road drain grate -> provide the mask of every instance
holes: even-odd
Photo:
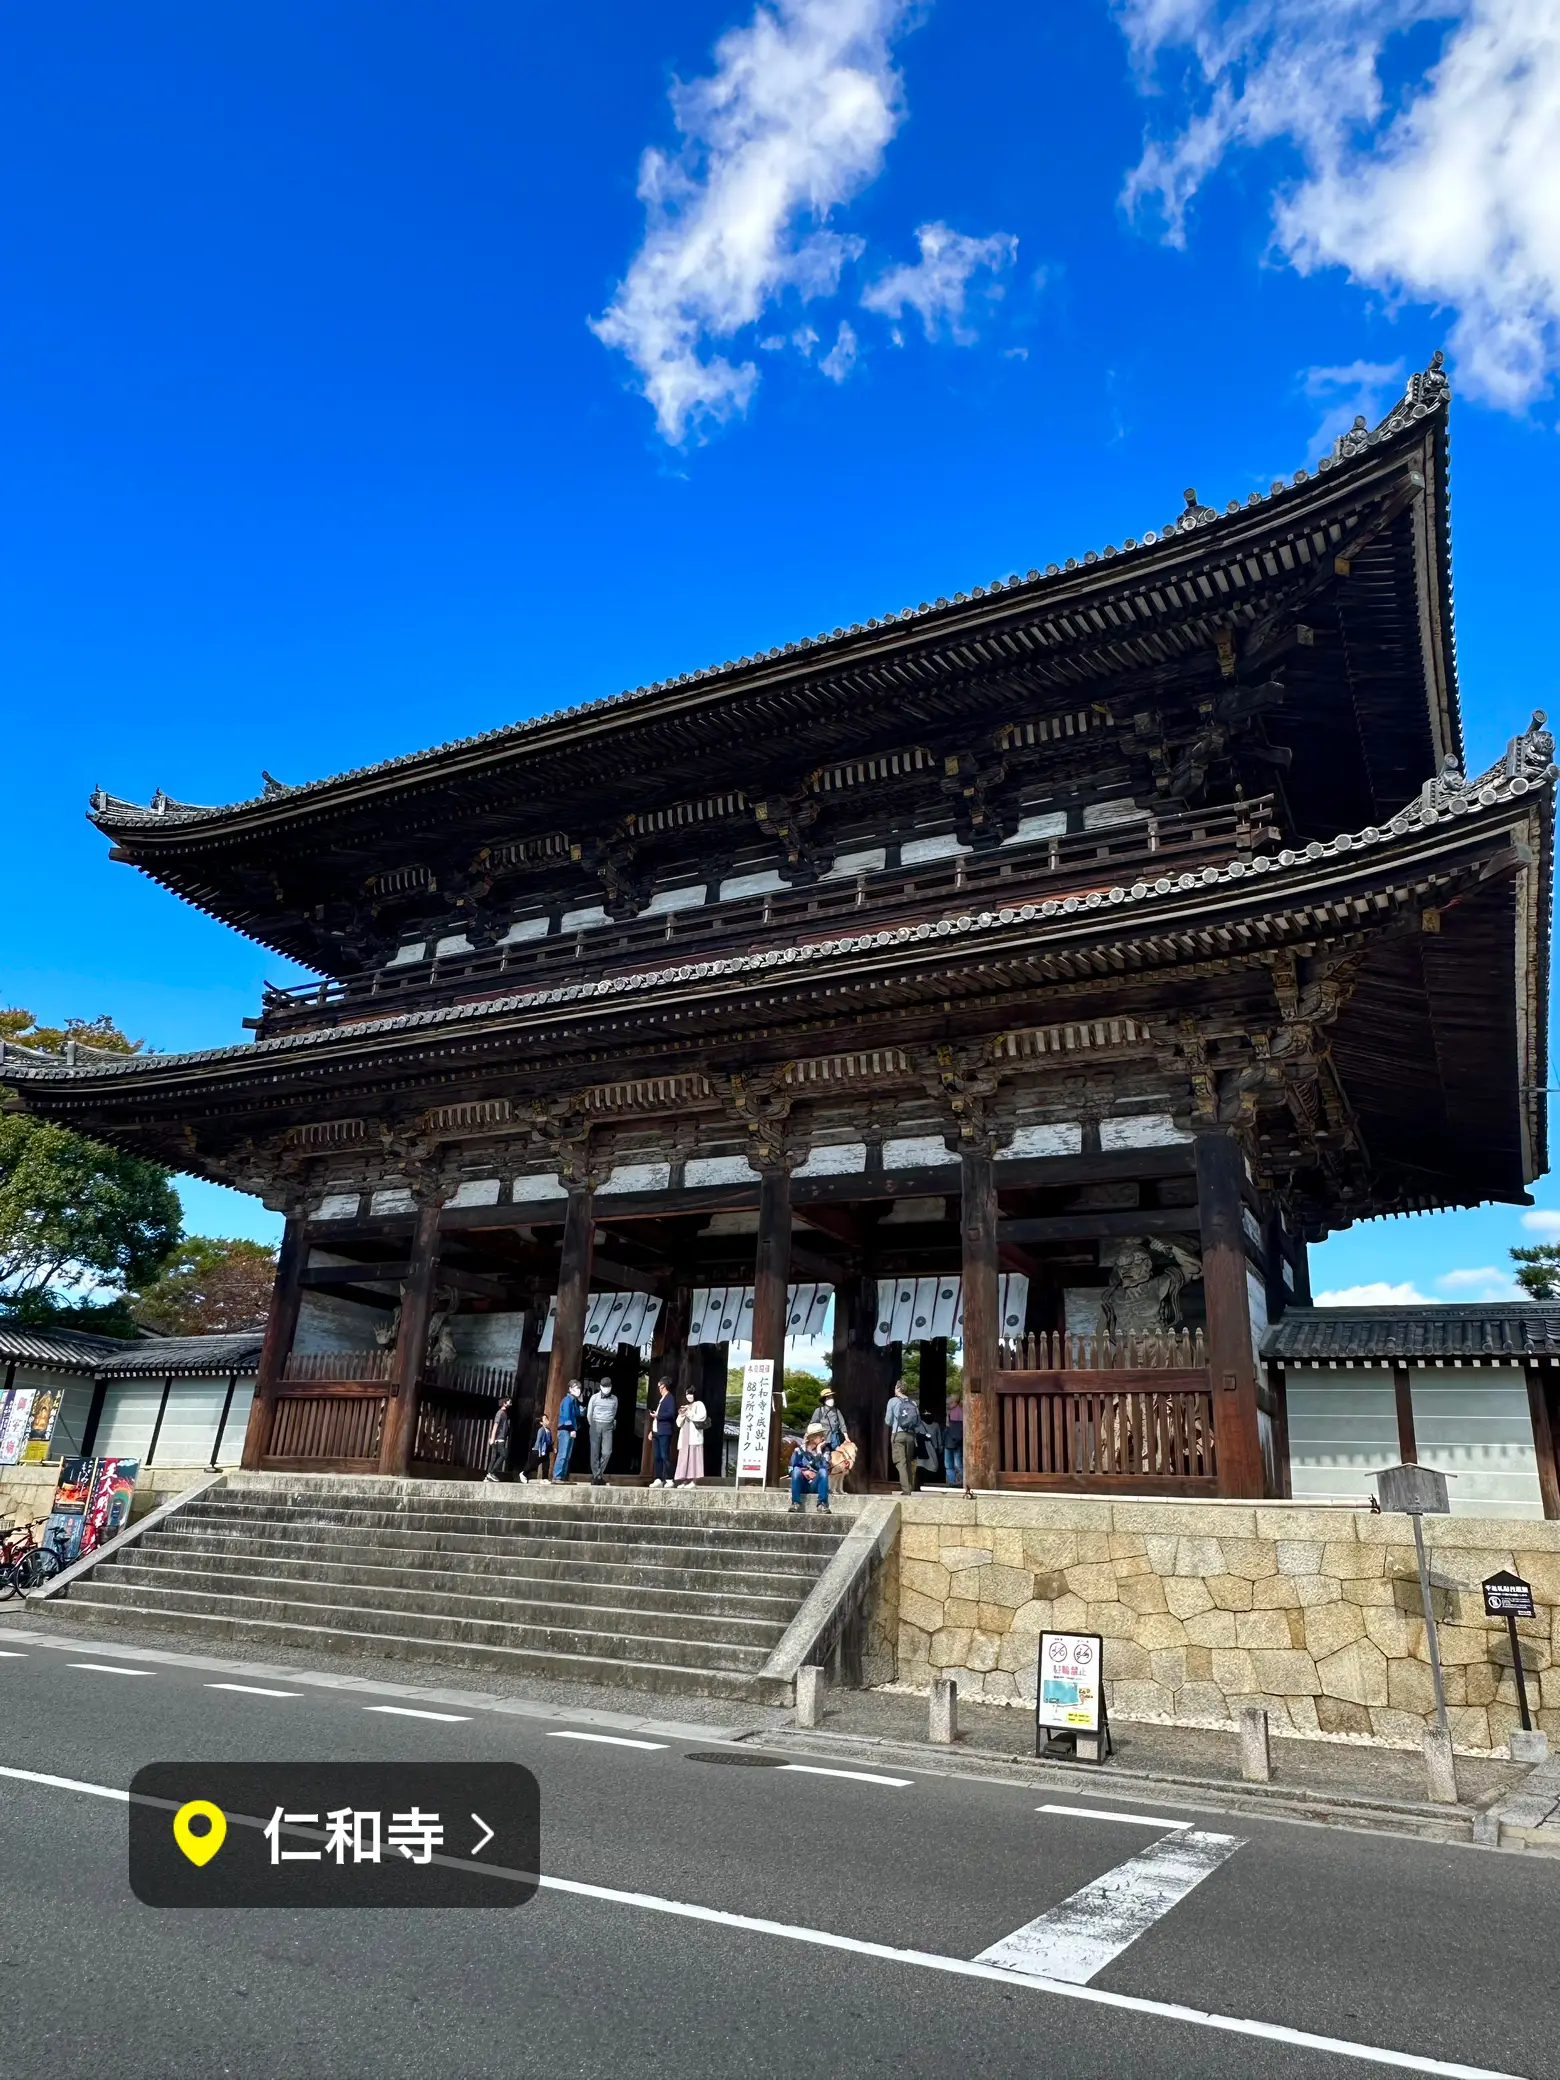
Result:
[[[684,1759],[700,1763],[733,1765],[760,1768],[777,1768],[783,1766],[779,1758],[739,1749],[726,1749],[714,1751],[698,1751],[687,1754]]]

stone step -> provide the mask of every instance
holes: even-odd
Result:
[[[267,1569],[238,1576],[220,1571],[159,1565],[133,1549],[118,1563],[101,1571],[100,1580],[137,1595],[165,1598],[192,1596],[215,1602],[235,1594],[272,1601],[305,1601],[311,1605],[378,1609],[421,1622],[424,1616],[532,1626],[600,1626],[612,1634],[697,1636],[713,1643],[773,1648],[784,1634],[789,1616],[756,1613],[733,1598],[733,1608],[720,1609],[712,1599],[665,1595],[626,1603],[555,1594],[544,1597],[504,1594],[488,1586],[478,1590],[459,1579],[419,1580],[415,1573],[400,1582],[366,1581],[357,1573],[335,1581],[309,1573],[286,1575]]]
[[[497,1539],[463,1533],[415,1532],[373,1534],[336,1526],[311,1522],[296,1525],[279,1522],[264,1528],[275,1535],[264,1539],[262,1550],[277,1546],[304,1553],[333,1550],[373,1556],[494,1556],[510,1561],[547,1560],[613,1566],[654,1564],[669,1569],[719,1569],[774,1579],[783,1575],[808,1583],[824,1571],[833,1552],[785,1551],[747,1546],[649,1544],[629,1538],[583,1543],[565,1537]],[[214,1534],[239,1546],[260,1538],[260,1527],[231,1525],[219,1518],[193,1519],[183,1510],[158,1529],[158,1539],[175,1543],[209,1542]]]
[[[844,1536],[845,1522],[813,1514],[770,1519],[769,1513],[722,1513],[718,1516],[701,1515],[692,1510],[576,1512],[546,1505],[532,1509],[453,1509],[430,1510],[362,1509],[311,1502],[297,1507],[200,1498],[178,1514],[192,1522],[307,1525],[330,1529],[492,1538],[564,1537],[581,1543],[616,1542],[628,1537],[641,1547],[656,1544],[702,1545],[734,1543],[828,1557]]]
[[[784,1615],[787,1622],[811,1584],[813,1577],[773,1578],[755,1574],[732,1577],[718,1569],[612,1568],[561,1561],[517,1563],[503,1555],[474,1555],[455,1570],[400,1564],[380,1548],[361,1549],[372,1558],[348,1557],[341,1548],[321,1547],[311,1552],[277,1541],[266,1546],[247,1538],[230,1546],[213,1541],[181,1543],[153,1533],[110,1564],[129,1569],[145,1564],[194,1576],[252,1576],[258,1569],[273,1579],[360,1583],[366,1591],[377,1587],[419,1589],[426,1595],[480,1593],[524,1601],[536,1599],[610,1605],[654,1597],[660,1607],[733,1615]]]
[[[258,1619],[186,1609],[89,1601],[89,1583],[83,1582],[65,1607],[83,1627],[103,1625],[119,1629],[127,1615],[156,1630],[194,1636],[200,1641],[289,1648],[313,1656],[350,1654],[424,1663],[478,1666],[565,1683],[771,1703],[788,1702],[788,1687],[737,1670],[604,1657],[596,1654],[541,1651],[531,1648],[434,1642],[418,1636],[358,1632],[292,1620]]]
[[[113,1570],[102,1570],[72,1593],[71,1603],[143,1614],[152,1608],[284,1625],[302,1625],[326,1633],[336,1629],[364,1636],[418,1639],[430,1647],[495,1647],[589,1658],[611,1665],[623,1660],[757,1674],[768,1658],[769,1647],[660,1632],[633,1632],[596,1626],[531,1624],[454,1616],[430,1610],[386,1610],[371,1604],[336,1603],[301,1597],[267,1597],[261,1582],[253,1595],[160,1586],[152,1597],[140,1598],[134,1585],[116,1581]]]

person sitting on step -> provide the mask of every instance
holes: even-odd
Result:
[[[830,1513],[829,1496],[829,1464],[826,1435],[822,1428],[815,1425],[809,1428],[802,1442],[794,1449],[790,1462],[791,1503],[789,1513],[802,1513],[803,1494],[816,1492],[818,1513]]]

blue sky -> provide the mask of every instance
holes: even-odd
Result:
[[[8,16],[0,108],[0,656],[7,791],[0,995],[49,1019],[107,1011],[162,1050],[228,1043],[281,963],[114,865],[82,816],[90,788],[215,802],[414,748],[964,588],[1160,525],[1189,483],[1215,504],[1310,462],[1357,408],[1376,415],[1439,344],[1451,356],[1458,642],[1471,763],[1481,765],[1558,690],[1548,641],[1560,266],[1560,0],[1074,1],[789,0],[776,8],[611,0],[275,5],[266,9],[78,3]],[[1499,1291],[1518,1210],[1365,1225],[1319,1251],[1319,1288],[1381,1283],[1448,1298]],[[192,1186],[192,1226],[270,1234],[271,1217],[234,1195]]]

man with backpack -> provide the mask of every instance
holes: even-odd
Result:
[[[903,1378],[896,1380],[885,1414],[885,1425],[889,1433],[891,1459],[903,1494],[915,1493],[915,1470],[918,1454],[918,1440],[922,1425],[918,1407],[906,1392]]]

